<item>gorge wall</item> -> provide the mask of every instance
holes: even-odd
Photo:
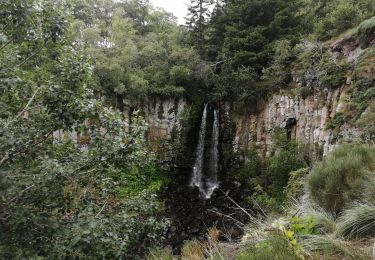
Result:
[[[283,94],[282,93],[274,95],[269,101],[261,104],[256,112],[238,115],[234,115],[234,120],[236,127],[236,131],[234,143],[234,149],[237,150],[243,148],[255,147],[260,149],[266,156],[270,154],[273,143],[273,134],[275,129],[280,128],[286,130],[290,138],[305,144],[314,145],[312,151],[316,153],[319,149],[325,156],[340,140],[351,140],[356,139],[359,135],[358,131],[347,123],[341,126],[340,129],[328,129],[327,124],[336,114],[342,112],[345,108],[346,87],[342,87],[334,90],[325,90],[316,94],[303,99],[299,96]]]
[[[296,140],[302,143],[312,145],[312,151],[316,153],[319,152],[326,154],[336,146],[341,140],[354,140],[360,136],[358,130],[346,123],[338,129],[328,129],[327,124],[336,114],[345,110],[345,103],[347,86],[330,90],[327,89],[304,99],[297,95],[281,93],[273,95],[268,101],[263,102],[254,110],[246,112],[237,113],[231,104],[224,104],[221,109],[225,111],[234,124],[235,128],[233,139],[233,147],[234,151],[249,148],[257,148],[260,152],[266,156],[270,154],[272,150],[274,131],[277,129],[284,129],[288,134],[291,139]],[[166,100],[157,99],[153,104],[142,105],[141,109],[149,126],[149,130],[147,136],[156,148],[161,148],[162,143],[171,141],[174,138],[178,138],[181,132],[182,124],[181,122],[183,113],[189,107],[183,99],[175,100],[170,99]]]

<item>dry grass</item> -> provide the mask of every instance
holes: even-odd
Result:
[[[181,252],[181,256],[182,260],[200,260],[204,259],[204,248],[201,243],[196,240],[191,240],[193,241],[186,241],[184,245]]]

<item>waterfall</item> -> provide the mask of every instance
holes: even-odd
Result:
[[[204,164],[205,144],[206,131],[207,119],[207,104],[206,104],[203,111],[202,119],[199,134],[199,138],[197,147],[196,152],[196,158],[193,169],[192,177],[190,185],[198,187],[201,193],[205,199],[209,199],[212,195],[216,188],[218,188],[218,180],[217,176],[218,168],[218,156],[219,134],[219,119],[218,110],[214,109],[214,119],[213,123],[212,134],[209,157],[209,164],[208,175],[206,176],[203,175]]]
[[[209,171],[209,175],[206,181],[205,190],[202,192],[206,199],[209,199],[212,195],[216,188],[218,188],[218,180],[217,176],[218,170],[218,156],[219,134],[219,121],[218,110],[214,109],[214,119],[212,133],[212,137],[210,151]]]
[[[205,136],[206,132],[207,114],[207,103],[204,108],[199,134],[198,147],[197,145],[196,155],[196,159],[194,164],[192,177],[190,185],[198,187],[201,191],[203,189],[202,184],[203,166],[204,156]]]

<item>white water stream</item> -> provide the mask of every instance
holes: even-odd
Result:
[[[219,187],[217,175],[218,171],[218,156],[219,134],[219,119],[218,110],[214,109],[214,120],[213,125],[211,142],[210,149],[210,154],[208,176],[203,175],[204,164],[205,144],[206,131],[207,119],[207,104],[206,104],[203,112],[199,135],[198,145],[196,151],[196,158],[193,169],[192,177],[190,185],[198,187],[201,193],[205,199],[209,199],[212,195],[215,190]]]

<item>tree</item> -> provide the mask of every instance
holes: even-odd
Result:
[[[203,52],[205,42],[204,37],[204,33],[207,23],[207,21],[210,16],[210,8],[213,3],[213,0],[190,0],[190,3],[188,7],[188,15],[186,18],[186,26],[190,32],[191,41],[195,47],[199,50],[202,55]]]
[[[127,130],[127,123],[121,113],[103,105],[101,101],[96,99],[91,87],[94,82],[88,57],[82,52],[79,40],[71,41],[69,9],[61,2],[30,0],[0,1],[0,26],[2,30],[0,41],[0,185],[0,259],[34,258],[62,259],[71,258],[133,258],[152,245],[161,241],[161,236],[165,230],[165,222],[154,217],[160,206],[159,202],[154,194],[163,183],[153,159],[153,154],[146,150],[144,134],[146,130],[145,122],[137,116],[133,116],[131,134]]]

